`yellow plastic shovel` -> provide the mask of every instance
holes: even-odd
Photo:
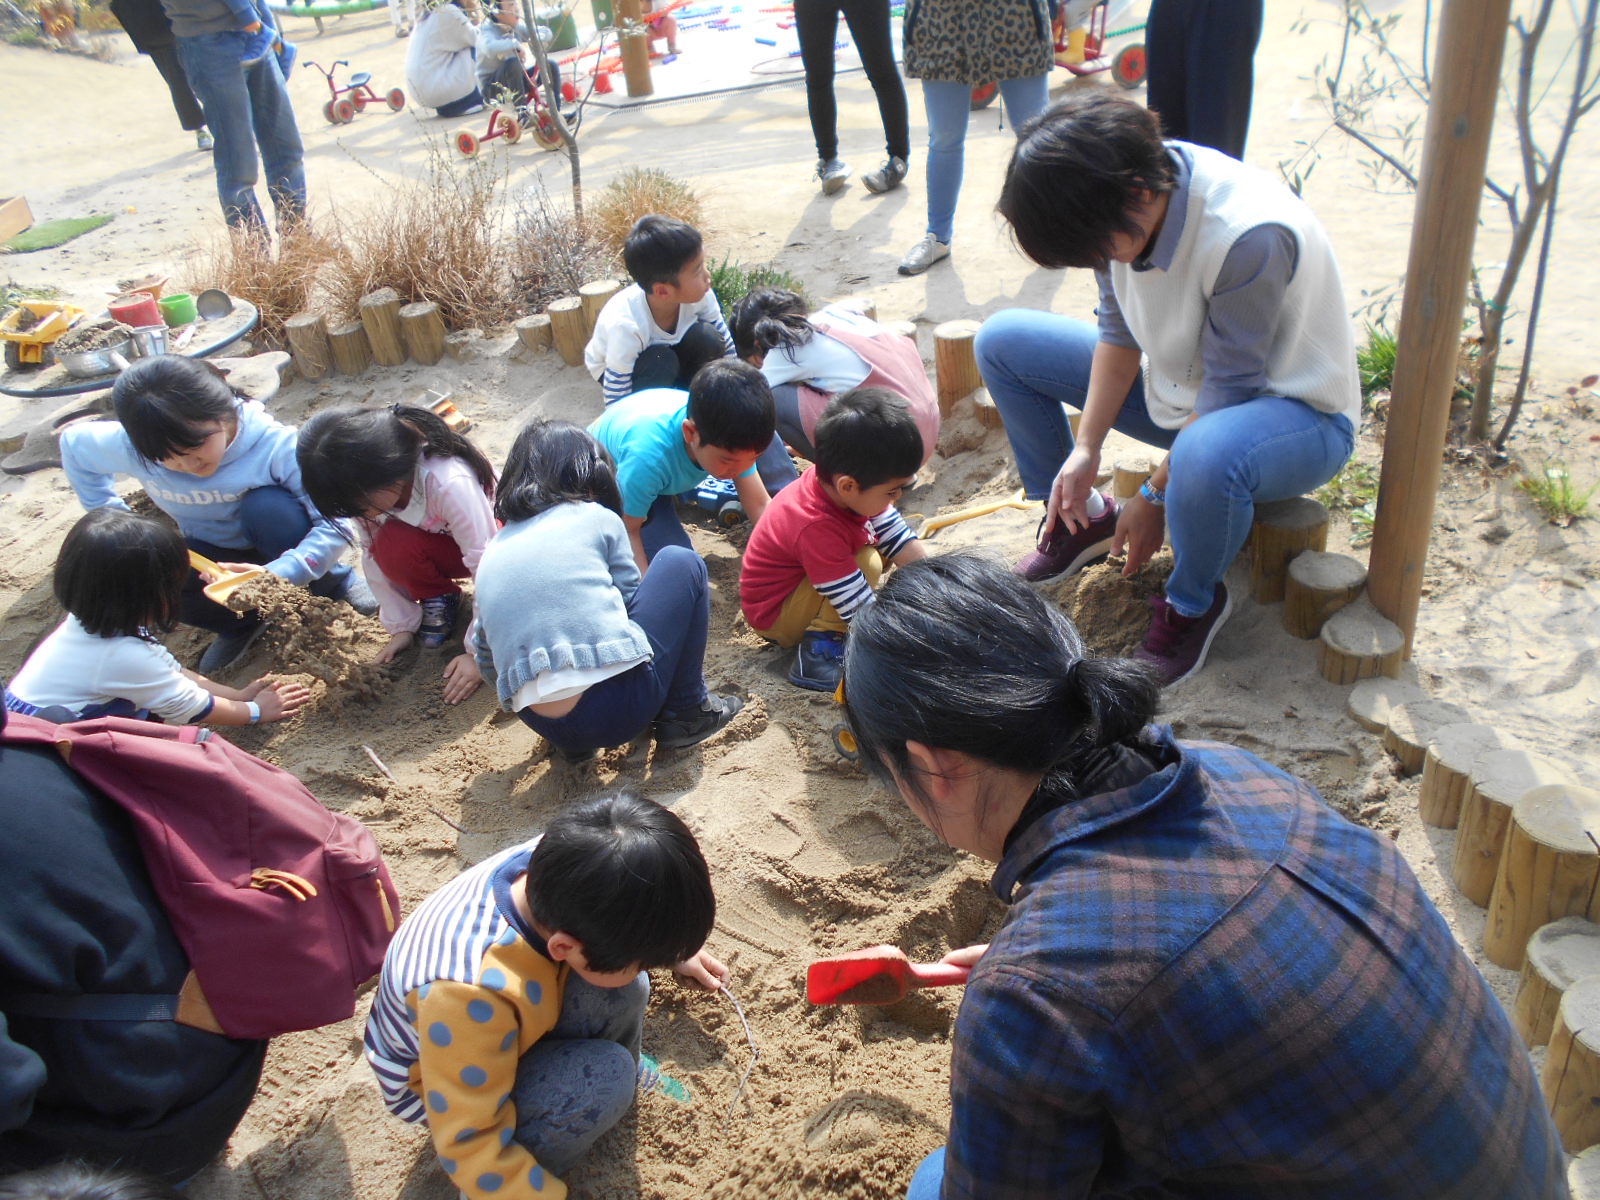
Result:
[[[228,596],[244,584],[257,578],[266,573],[264,567],[254,567],[238,572],[227,572],[217,563],[191,549],[188,553],[191,566],[199,573],[212,576],[212,581],[203,587],[203,593],[216,603],[225,605]]]

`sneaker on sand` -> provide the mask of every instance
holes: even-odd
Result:
[[[1231,599],[1224,583],[1218,581],[1213,603],[1206,613],[1198,617],[1186,617],[1174,610],[1164,596],[1158,595],[1150,599],[1154,619],[1142,645],[1134,652],[1133,657],[1156,667],[1161,675],[1163,686],[1171,686],[1198,672],[1204,665],[1209,648],[1216,634],[1231,613]]]
[[[234,665],[249,649],[266,628],[265,622],[258,618],[239,622],[239,627],[218,635],[203,653],[197,666],[198,674],[209,677]]]
[[[917,275],[925,272],[935,263],[948,257],[950,253],[950,244],[940,241],[931,232],[925,234],[922,239],[909,250],[898,267],[899,274],[908,276]]]
[[[448,594],[424,599],[420,603],[422,614],[417,636],[421,645],[425,649],[437,649],[447,642],[454,631],[460,604],[460,594]]]
[[[837,689],[843,670],[845,638],[840,632],[808,631],[803,636],[797,651],[796,661],[788,676],[789,683],[807,690],[831,693]]]
[[[906,160],[897,156],[892,156],[878,169],[864,174],[862,181],[868,191],[877,194],[885,193],[899,186],[905,178],[908,170]]]
[[[196,133],[196,143],[198,151],[210,151],[214,149],[214,139],[212,134],[206,129],[202,127]]]
[[[817,164],[816,175],[820,182],[822,192],[827,195],[833,195],[843,189],[851,173],[851,168],[841,160],[836,158],[828,160],[819,160]]]
[[[352,570],[347,576],[343,587],[337,594],[337,598],[342,600],[363,616],[373,616],[378,612],[378,601],[365,580],[358,572]]]
[[[744,702],[739,696],[711,693],[698,709],[679,714],[663,713],[653,726],[657,748],[671,750],[691,747],[707,739],[724,727],[743,709]]]
[[[1015,573],[1031,584],[1048,582],[1076,573],[1091,563],[1106,556],[1114,536],[1119,511],[1114,499],[1102,493],[1106,506],[1103,514],[1083,525],[1075,532],[1069,532],[1064,523],[1058,520],[1048,533],[1043,533],[1035,550],[1023,556],[1013,568]]]

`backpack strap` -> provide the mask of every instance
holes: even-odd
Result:
[[[0,1010],[8,1017],[18,1016],[47,1019],[120,1021],[124,1022],[169,1021],[177,1017],[180,996],[149,994],[89,994],[67,995],[0,990]]]

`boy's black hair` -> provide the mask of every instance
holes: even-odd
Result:
[[[504,523],[527,520],[561,503],[593,501],[622,516],[622,501],[611,455],[586,429],[567,421],[539,418],[530,422],[518,435],[509,452],[495,500],[495,515]]]
[[[648,214],[636,220],[625,241],[623,255],[626,268],[633,279],[648,294],[656,284],[673,284],[687,263],[703,250],[703,241],[700,233],[692,226],[677,219],[656,214]]]
[[[811,339],[815,332],[809,321],[804,298],[792,291],[762,286],[749,292],[734,304],[729,324],[737,353],[743,360],[758,352],[765,353],[782,346],[793,347],[803,345]]]
[[[765,450],[772,441],[776,427],[775,408],[771,389],[761,371],[750,364],[734,358],[723,358],[702,367],[690,382],[687,416],[695,424],[701,444],[729,451]]]
[[[229,427],[237,422],[236,396],[217,370],[208,364],[179,355],[168,354],[136,360],[118,376],[113,388],[113,409],[141,460],[152,464],[174,454],[188,451],[201,443],[212,432],[205,427],[220,422]]]
[[[534,920],[547,931],[566,933],[581,943],[588,967],[597,972],[670,966],[689,958],[701,950],[715,922],[715,903],[708,868],[695,838],[679,816],[628,789],[580,804],[553,818],[534,850],[527,871],[527,898]]]
[[[817,477],[829,483],[839,476],[850,476],[865,490],[893,479],[914,476],[924,460],[924,446],[921,433],[905,399],[882,387],[859,387],[832,399],[817,420],[814,437]]]
[[[0,1200],[181,1200],[184,1194],[151,1175],[125,1168],[107,1167],[74,1161],[56,1164],[0,1178]]]
[[[166,521],[104,506],[88,512],[75,523],[63,541],[54,569],[53,588],[56,599],[93,636],[148,636],[146,631],[170,631],[177,623],[182,589],[190,570],[187,547],[179,531]]]
[[[346,406],[316,413],[302,426],[297,439],[297,457],[305,490],[322,515],[331,518],[364,516],[369,496],[379,490],[413,478],[420,456],[458,457],[471,467],[486,495],[493,495],[495,484],[493,467],[481,451],[434,412],[423,408],[396,404],[382,409]]]
[[[1163,141],[1158,118],[1141,104],[1099,88],[1070,94],[1028,122],[1022,130],[1007,170],[997,209],[1012,227],[1017,243],[1028,257],[1046,268],[1102,267],[1107,263],[1114,234],[1137,236],[1141,232],[1132,215],[1142,192],[1165,193],[1175,188],[1174,168]]]

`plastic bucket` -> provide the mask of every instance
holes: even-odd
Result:
[[[196,298],[190,293],[178,293],[160,299],[158,305],[162,319],[168,327],[175,327],[194,322],[197,318]]]
[[[135,328],[161,324],[162,316],[156,299],[149,294],[141,292],[128,294],[118,297],[108,305],[108,313],[113,320]]]
[[[552,25],[552,40],[547,49],[551,51],[562,51],[574,48],[578,42],[578,30],[575,18],[568,13]]]

